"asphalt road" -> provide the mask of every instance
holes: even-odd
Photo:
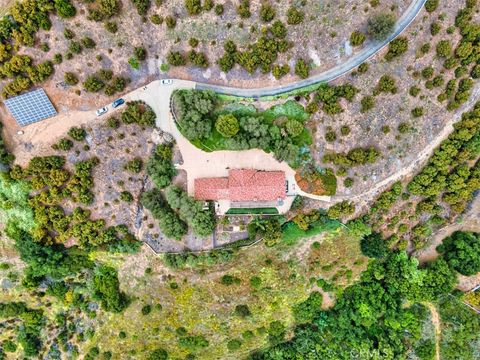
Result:
[[[370,58],[374,56],[404,31],[419,13],[427,0],[413,0],[410,5],[397,22],[394,30],[391,35],[381,42],[372,42],[346,61],[328,70],[305,79],[288,84],[272,87],[249,89],[238,88],[201,83],[196,83],[196,89],[205,90],[212,90],[219,93],[244,97],[251,97],[256,98],[277,95],[311,85],[323,82],[330,82],[348,73]]]

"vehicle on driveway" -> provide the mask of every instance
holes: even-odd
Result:
[[[101,108],[96,110],[96,115],[97,117],[102,115],[106,113],[108,110],[108,108],[107,107],[103,107]]]
[[[162,79],[161,82],[162,85],[172,85],[173,83],[173,79]]]
[[[115,108],[116,108],[124,104],[125,102],[126,101],[122,98],[119,98],[115,100],[112,103],[112,107]]]

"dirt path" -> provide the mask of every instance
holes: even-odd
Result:
[[[441,329],[440,316],[435,306],[431,303],[425,303],[425,304],[428,308],[431,314],[432,323],[433,323],[435,330],[435,360],[440,360],[440,349]]]
[[[464,215],[461,223],[456,223],[448,225],[437,231],[429,242],[427,247],[416,252],[413,255],[418,258],[421,263],[425,263],[433,260],[438,257],[439,254],[437,253],[436,248],[442,241],[446,237],[447,237],[456,231],[467,231],[480,232],[480,195],[477,195],[472,202]]]

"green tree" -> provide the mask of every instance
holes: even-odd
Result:
[[[480,272],[480,238],[478,234],[467,232],[458,232],[458,231],[443,240],[442,244],[437,247],[437,251],[441,253],[449,265],[451,267],[463,275],[470,276]]]
[[[378,40],[382,40],[386,38],[392,31],[395,25],[395,19],[393,15],[389,13],[383,13],[372,16],[368,21],[368,33],[373,39]]]
[[[215,127],[218,132],[223,136],[227,138],[235,136],[238,133],[239,129],[239,124],[237,118],[232,114],[223,114],[225,115],[220,115],[217,119],[215,123]]]

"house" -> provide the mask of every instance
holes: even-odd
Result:
[[[199,178],[194,180],[194,195],[197,200],[209,200],[216,201],[217,213],[224,213],[231,208],[266,208],[282,206],[286,197],[286,177],[284,171],[264,171],[252,169],[230,169],[227,177],[215,178]],[[222,207],[222,210],[218,211],[218,207]]]

